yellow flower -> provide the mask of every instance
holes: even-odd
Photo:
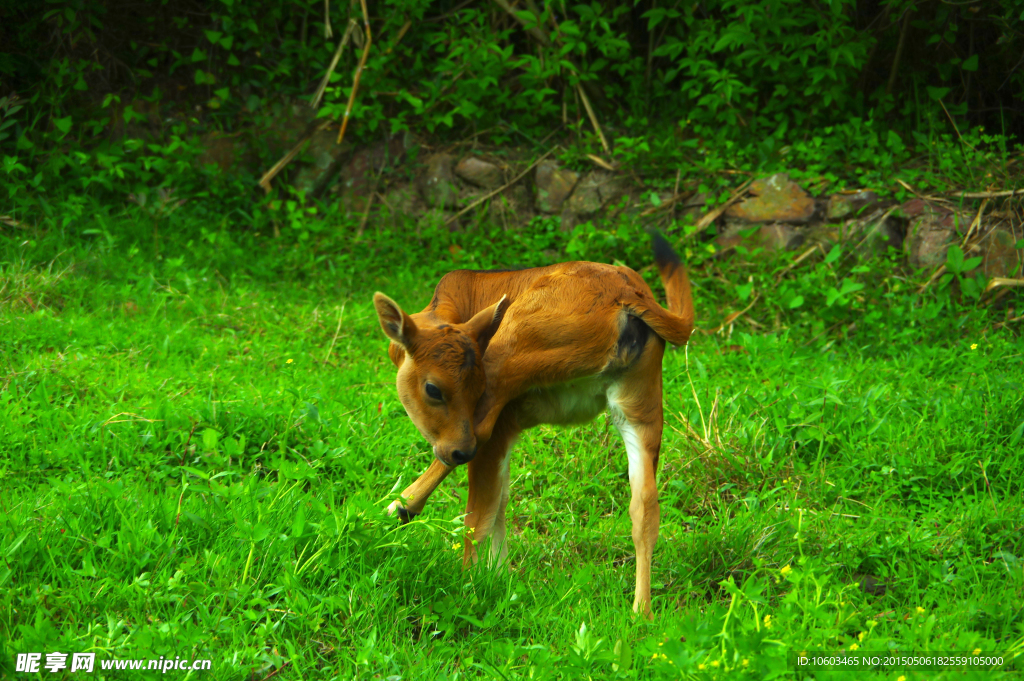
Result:
[[[454,542],[452,545],[452,549],[457,551],[461,546],[461,543],[457,542]]]
[[[906,681],[906,676],[902,675],[897,678],[897,681]]]
[[[286,360],[286,364],[290,364],[293,363],[294,360],[290,358]]]
[[[745,659],[742,659],[742,665],[743,667],[747,667],[749,665],[749,661],[747,658],[743,658]]]
[[[859,641],[863,641],[864,638],[866,634],[866,632],[863,632],[863,631],[858,634],[858,639]]]
[[[972,351],[977,349],[978,345],[975,343],[970,346],[970,348]]]
[[[916,613],[920,615],[925,613],[926,612],[924,608],[920,606],[919,605],[916,609]]]
[[[764,619],[763,620],[765,628],[769,629],[772,627],[771,616],[772,615],[765,615]]]
[[[972,655],[977,656],[982,652],[980,648],[977,648],[972,651]]]
[[[781,573],[783,577],[787,576],[792,570],[791,566],[787,564],[787,565],[781,568],[780,573]]]
[[[720,666],[720,662],[717,660],[711,662],[711,666],[715,668],[719,667]]]
[[[859,647],[856,643],[854,643],[849,646],[849,651],[854,652],[852,651],[856,651]]]
[[[706,669],[706,665],[703,663],[701,663],[698,665],[698,669],[702,671]]]

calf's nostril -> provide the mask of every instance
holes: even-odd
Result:
[[[452,453],[452,460],[458,465],[464,464],[472,460],[476,453],[475,449],[469,452],[465,452],[461,450],[454,450]]]

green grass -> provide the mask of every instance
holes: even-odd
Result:
[[[159,260],[124,228],[106,225],[108,236],[92,243],[53,234],[28,243],[4,242],[0,284],[0,678],[32,678],[13,671],[16,652],[95,652],[98,659],[208,657],[213,668],[189,678],[262,679],[287,665],[276,678],[464,679],[808,677],[793,661],[801,651],[1012,651],[1021,670],[1024,639],[1024,346],[1018,336],[948,307],[933,321],[890,319],[886,329],[838,339],[795,324],[774,334],[695,335],[688,352],[669,352],[665,361],[666,426],[660,475],[662,526],[654,560],[654,622],[637,621],[630,612],[634,579],[624,447],[605,417],[578,429],[539,428],[525,434],[514,452],[508,568],[461,570],[461,520],[466,496],[464,471],[445,482],[417,521],[401,528],[383,509],[430,461],[429,449],[403,412],[369,295],[379,287],[411,310],[425,303],[445,264],[382,248],[361,257],[359,245],[328,263],[315,247],[279,247],[276,240],[167,244]],[[1012,672],[846,671],[817,677],[998,678]],[[698,315],[707,320],[733,301],[713,299],[695,270]],[[148,678],[146,672],[96,672],[95,678]]]

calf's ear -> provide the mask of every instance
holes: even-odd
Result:
[[[408,352],[410,352],[415,340],[417,329],[415,322],[392,299],[380,292],[376,292],[373,297],[374,306],[376,310],[381,327],[385,335]]]
[[[478,312],[474,317],[464,324],[466,332],[475,339],[482,355],[485,351],[491,339],[497,331],[510,304],[507,295],[503,295],[498,302]]]

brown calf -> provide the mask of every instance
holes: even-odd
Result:
[[[632,499],[629,507],[636,554],[636,585],[633,609],[650,617],[650,570],[660,519],[656,474],[662,434],[662,359],[666,342],[684,346],[692,331],[694,315],[687,273],[665,239],[652,235],[655,261],[667,294],[669,310],[661,308],[644,280],[632,269],[588,262],[573,262],[517,271],[454,271],[441,278],[430,305],[419,314],[407,315],[393,300],[378,291],[373,298],[382,329],[392,341],[387,352],[397,367],[397,394],[415,425],[432,445],[435,458],[425,473],[407,488],[388,509],[406,521],[421,511],[433,490],[458,464],[468,464],[469,488],[463,565],[476,562],[476,545],[490,538],[489,563],[500,562],[507,556],[505,510],[509,495],[509,449],[519,432],[539,424],[572,424],[588,422],[607,407],[626,446]]]

